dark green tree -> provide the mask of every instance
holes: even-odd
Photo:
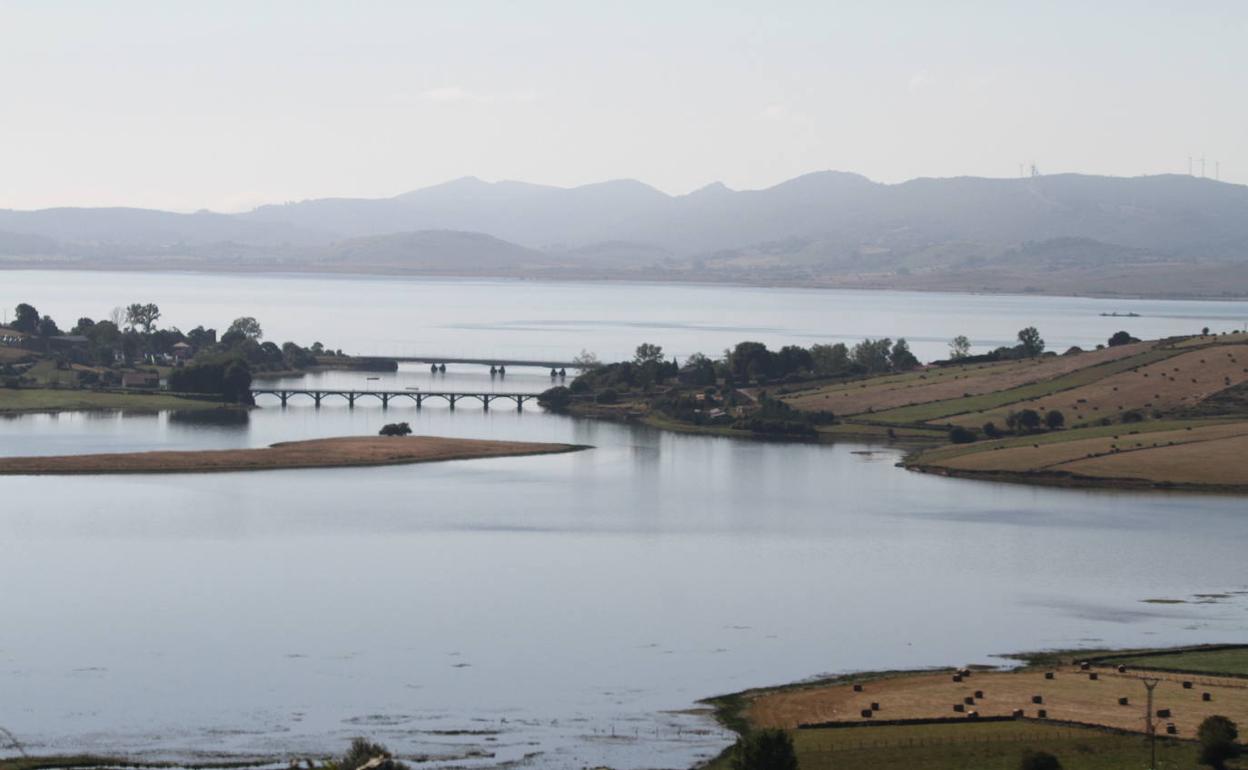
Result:
[[[1039,356],[1044,352],[1045,344],[1038,331],[1035,327],[1026,327],[1018,332],[1018,337],[1022,351],[1025,356],[1032,357]]]
[[[636,348],[633,363],[640,366],[650,363],[658,363],[663,361],[663,354],[661,346],[648,343],[643,343]]]
[[[26,303],[19,303],[15,309],[15,317],[11,327],[17,330],[31,335],[37,332],[40,321],[40,315],[35,307]]]
[[[398,437],[410,435],[413,432],[408,422],[400,422],[387,424],[382,427],[379,432],[379,436]]]
[[[1200,763],[1218,770],[1225,770],[1226,761],[1239,755],[1237,743],[1238,733],[1237,724],[1225,716],[1213,715],[1203,720],[1198,728],[1197,736],[1201,746],[1199,758]]]
[[[894,344],[890,353],[890,360],[891,368],[896,371],[907,371],[920,367],[920,362],[910,349],[907,341],[903,338],[899,338]]]
[[[140,304],[135,302],[126,308],[126,323],[130,328],[135,329],[142,327],[145,334],[150,334],[161,314],[157,305],[153,303]]]
[[[253,317],[241,317],[234,320],[226,331],[226,335],[236,334],[250,340],[258,340],[263,337],[263,333],[260,323]]]
[[[39,322],[37,331],[40,336],[44,337],[59,336],[61,332],[55,321],[49,315],[44,315]]]
[[[779,729],[765,729],[752,732],[738,739],[732,750],[731,763],[732,770],[797,770],[798,762],[792,739],[786,731]]]
[[[1049,410],[1045,416],[1045,423],[1050,430],[1056,430],[1062,428],[1065,422],[1064,414],[1058,410]]]
[[[950,354],[950,358],[954,360],[965,358],[970,354],[971,344],[968,338],[963,335],[957,335],[949,344]]]
[[[1108,347],[1114,347],[1139,342],[1140,340],[1131,336],[1127,331],[1118,331],[1108,339]]]

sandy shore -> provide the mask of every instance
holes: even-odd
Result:
[[[549,443],[496,441],[424,436],[404,437],[345,437],[278,443],[266,448],[199,451],[162,451],[35,457],[0,457],[0,475],[219,472],[390,465],[481,458],[560,453],[589,448],[584,446]]]

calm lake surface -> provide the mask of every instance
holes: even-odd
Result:
[[[1054,490],[921,476],[893,467],[900,455],[888,447],[784,445],[681,435],[509,409],[356,406],[329,401],[321,408],[269,404],[225,425],[186,415],[36,415],[0,419],[0,455],[249,446],[296,438],[373,433],[386,421],[409,419],[417,433],[583,443],[596,448],[575,454],[381,468],[148,477],[0,477],[0,723],[33,751],[116,751],[185,760],[220,754],[279,755],[340,751],[352,735],[368,735],[401,752],[443,757],[431,765],[491,766],[527,757],[535,767],[684,767],[721,749],[727,738],[692,707],[707,695],[849,670],[986,662],[1012,650],[1089,645],[1148,645],[1243,640],[1248,614],[1245,502],[1231,497]],[[946,339],[962,332],[984,345],[1007,341],[1019,327],[1035,323],[1053,347],[1095,344],[1120,327],[1142,337],[1239,326],[1245,305],[653,286],[72,273],[0,273],[0,307],[28,301],[66,323],[130,301],[155,301],[180,328],[254,314],[274,339],[320,340],[352,352],[568,358],[584,347],[617,358],[645,339],[674,352],[715,351],[748,336],[774,344],[906,335],[924,358],[943,354]],[[546,371],[514,369],[502,384],[477,367],[450,367],[451,385],[468,390],[542,390],[551,383]],[[374,381],[354,372],[318,375],[322,382],[381,388],[436,387],[428,370],[413,366]],[[1141,318],[1101,318],[1113,311],[1141,313]],[[1226,594],[1202,604],[1195,594]]]

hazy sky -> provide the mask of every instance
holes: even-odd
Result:
[[[1128,175],[1186,171],[1188,155],[1222,160],[1222,179],[1248,183],[1248,2],[1086,1],[1074,2],[701,2],[687,1],[345,2],[80,2],[0,0],[0,208],[34,208],[58,205],[130,205],[175,209],[242,210],[259,203],[327,196],[385,196],[465,175],[569,185],[631,176],[677,194],[720,180],[734,188],[763,187],[815,169],[847,169],[884,181],[951,175],[1015,176],[1020,163],[1035,161],[1041,170]]]

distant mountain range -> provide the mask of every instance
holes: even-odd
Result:
[[[567,188],[466,178],[384,199],[322,199],[261,207],[243,214],[184,214],[125,208],[64,208],[29,211],[0,210],[0,266],[66,266],[137,269],[304,270],[393,274],[444,274],[753,282],[783,284],[1093,293],[1248,295],[1248,187],[1181,175],[1122,178],[1066,174],[1021,179],[947,178],[882,185],[855,174],[828,171],[809,174],[763,190],[735,191],[717,183],[686,195],[672,196],[631,179]]]

